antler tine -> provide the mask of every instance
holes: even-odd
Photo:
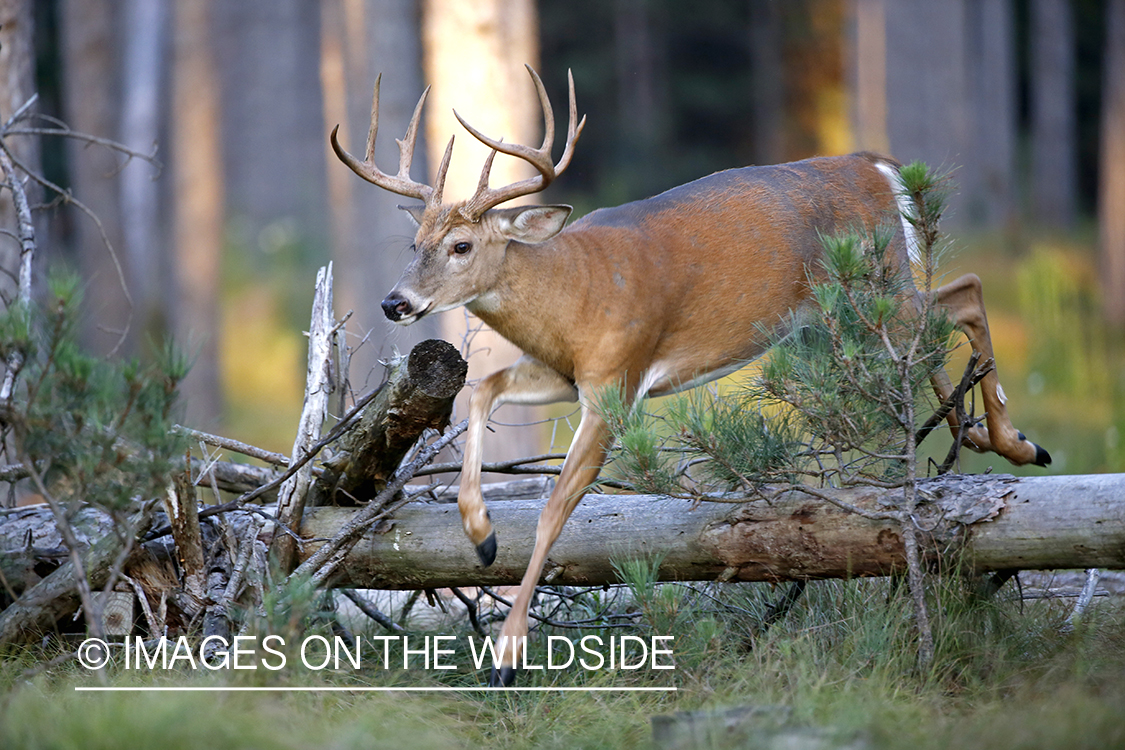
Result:
[[[516,143],[506,144],[500,139],[493,139],[485,135],[464,120],[460,114],[454,110],[455,117],[467,131],[480,141],[494,150],[525,160],[532,164],[548,182],[556,176],[550,153],[554,137],[554,124],[553,111],[540,77],[530,66],[526,66],[534,81],[544,115],[545,133],[544,144],[538,149]]]
[[[365,162],[373,162],[374,148],[378,130],[379,105],[381,81],[381,73],[378,73],[373,89],[373,93],[370,117],[370,122],[365,151]]]
[[[490,177],[490,174],[494,159],[498,152],[495,149],[491,150],[486,158],[476,189],[476,193],[480,193],[487,190]]]
[[[568,73],[569,87],[569,112],[568,135],[562,158],[558,164],[553,164],[550,153],[554,140],[554,121],[553,110],[541,79],[528,64],[527,69],[533,79],[544,115],[544,142],[538,150],[521,144],[506,144],[500,139],[492,139],[482,134],[468,123],[454,110],[455,117],[469,133],[493,150],[488,157],[475,194],[462,209],[462,214],[475,221],[487,210],[506,201],[543,190],[568,166],[573,154],[575,143],[585,124],[585,117],[578,123],[576,102],[572,75]],[[488,177],[496,151],[528,161],[541,175],[497,189],[488,188]]]
[[[330,142],[335,153],[352,171],[365,180],[396,194],[419,199],[429,204],[434,191],[429,185],[411,180],[409,174],[421,112],[429,89],[425,90],[419,100],[403,141],[399,139],[400,160],[398,174],[392,176],[381,171],[374,163],[374,146],[378,130],[379,96],[381,76],[378,76],[374,88],[370,124],[365,152],[365,159],[361,161],[349,153],[339,144],[338,137],[339,125],[334,128],[330,136]]]
[[[398,177],[410,181],[409,173],[416,144],[419,124],[421,115],[430,87],[426,86],[415,108],[408,126],[407,131],[402,140],[396,139],[400,153]]]
[[[432,194],[427,201],[428,204],[439,205],[442,203],[442,197],[447,174],[450,163],[455,137],[451,136],[446,148],[440,165]]]
[[[556,173],[560,173],[568,167],[573,155],[575,145],[586,123],[585,114],[578,123],[574,82],[572,71],[568,69],[569,101],[568,134],[563,153],[555,167]]]
[[[550,152],[553,145],[555,125],[553,109],[541,78],[529,64],[524,65],[531,76],[535,85],[544,117],[544,139],[539,151],[547,157],[547,162],[550,163]]]

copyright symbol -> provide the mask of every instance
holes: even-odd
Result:
[[[108,664],[110,656],[108,644],[103,640],[96,638],[88,638],[80,644],[77,650],[77,660],[85,669],[94,670],[100,669]]]

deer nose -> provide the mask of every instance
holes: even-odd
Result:
[[[387,318],[392,321],[397,321],[413,313],[413,308],[410,302],[400,293],[396,292],[392,292],[382,301],[381,306]]]

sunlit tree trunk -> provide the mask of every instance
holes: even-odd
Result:
[[[845,153],[851,150],[851,131],[846,96],[844,37],[846,25],[846,3],[841,0],[808,0],[802,3],[786,3],[781,6],[782,15],[785,113],[784,139],[785,157],[788,161],[817,155],[829,155]]]
[[[1031,217],[1036,223],[1066,229],[1074,224],[1076,211],[1076,169],[1075,46],[1071,0],[1032,0],[1031,5],[1030,41],[1031,169]]]
[[[456,0],[425,0],[423,18],[424,70],[433,87],[428,106],[427,130],[431,172],[438,163],[450,135],[457,132],[457,143],[445,188],[445,199],[454,200],[470,196],[475,189],[488,149],[466,133],[452,116],[453,107],[483,133],[506,140],[537,145],[542,136],[539,103],[523,64],[537,65],[538,51],[536,10],[532,0],[483,0],[471,4]],[[460,309],[443,314],[443,337],[461,347],[469,363],[469,380],[475,380],[511,364],[520,354],[519,350]],[[486,441],[486,461],[535,453],[540,443],[538,428],[501,428]],[[510,183],[534,175],[534,169],[524,161],[500,156],[490,176],[493,186]],[[521,424],[533,421],[540,410],[508,405],[495,414],[499,423]],[[467,414],[467,400],[463,396],[456,413]],[[565,104],[555,103],[558,111],[565,112]],[[566,283],[562,278],[544,283]]]
[[[375,154],[378,165],[392,172],[397,171],[398,151],[395,139],[403,137],[413,109],[423,89],[420,31],[420,5],[418,0],[325,0],[321,6],[321,85],[326,131],[339,124],[341,144],[354,153],[362,151],[368,129],[372,89],[376,78],[381,72],[380,127]],[[395,351],[408,352],[420,341],[439,335],[437,321],[425,319],[406,328],[388,323],[379,304],[409,261],[414,229],[407,215],[396,207],[410,200],[367,184],[345,167],[331,150],[325,136],[324,145],[333,253],[337,267],[336,294],[339,312],[354,311],[347,328],[359,334],[350,341],[354,351],[350,372],[353,386],[359,393],[379,384],[384,369],[377,364]],[[428,176],[424,133],[414,158],[413,177],[424,182]]]
[[[1115,325],[1125,325],[1125,0],[1107,0],[1107,16],[1101,124],[1100,173],[1098,208],[1099,228],[1105,313],[1108,320]]]
[[[107,149],[88,146],[78,140],[67,143],[69,171],[74,196],[96,216],[96,220],[74,207],[71,212],[74,229],[74,246],[84,284],[86,314],[83,318],[83,341],[92,351],[103,354],[121,350],[133,316],[133,305],[124,273],[123,249],[124,245],[117,179],[118,155]],[[64,118],[73,129],[101,137],[116,138],[118,134],[120,99],[117,78],[119,67],[117,40],[118,21],[117,5],[109,0],[67,0],[59,7],[64,69]]]
[[[219,89],[213,60],[210,0],[180,0],[175,4],[174,29],[172,127],[173,213],[173,253],[176,285],[175,330],[178,343],[194,356],[194,366],[182,386],[190,424],[202,426],[216,424],[221,417],[223,404],[218,367],[219,299],[218,294],[220,262],[223,237],[223,171],[219,129]]]

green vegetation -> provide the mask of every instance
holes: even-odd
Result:
[[[184,441],[170,431],[177,415],[177,388],[191,365],[186,357],[166,345],[152,365],[144,366],[135,361],[115,363],[83,353],[76,340],[82,305],[81,282],[76,276],[56,274],[49,278],[46,305],[29,308],[14,304],[0,316],[0,353],[7,362],[20,361],[19,378],[9,400],[3,404],[3,430],[10,461],[37,467],[31,472],[35,491],[69,505],[80,502],[96,505],[124,523],[123,514],[135,499],[159,497],[165,492],[176,461],[182,466]]]
[[[393,694],[364,692],[232,694],[75,693],[74,686],[99,684],[93,675],[70,663],[26,679],[21,675],[40,654],[11,655],[0,663],[0,746],[13,748],[122,747],[368,747],[623,748],[648,746],[651,715],[746,706],[780,707],[747,724],[746,732],[769,732],[778,726],[815,727],[840,738],[864,737],[873,748],[1109,748],[1125,743],[1125,610],[1096,607],[1075,632],[1063,632],[1069,605],[1057,600],[979,602],[955,577],[934,583],[936,655],[931,668],[919,672],[913,654],[915,638],[906,588],[884,580],[813,583],[788,619],[757,635],[753,624],[777,593],[767,584],[707,585],[651,585],[644,563],[621,563],[641,618],[628,629],[580,631],[544,628],[534,638],[528,663],[544,663],[546,636],[674,634],[674,670],[524,671],[521,686],[674,686],[675,693],[513,693]],[[460,657],[455,671],[381,669],[380,659],[367,657],[359,670],[312,672],[293,659],[285,670],[141,672],[110,668],[107,680],[110,686],[480,686],[486,676]],[[473,633],[443,630],[462,644]]]

